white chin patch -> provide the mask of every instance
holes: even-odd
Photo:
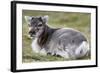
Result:
[[[33,39],[34,38],[29,35],[27,35],[29,39]]]

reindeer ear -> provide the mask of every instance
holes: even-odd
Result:
[[[31,16],[26,16],[24,17],[26,22],[29,24],[30,24],[30,22],[33,17]]]
[[[46,15],[42,17],[42,21],[45,23],[49,22],[48,21],[48,15]]]

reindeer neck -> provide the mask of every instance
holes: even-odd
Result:
[[[41,48],[45,45],[48,40],[52,37],[52,34],[56,31],[54,30],[58,30],[56,29],[50,28],[50,27],[46,25],[43,32],[38,38],[38,43]]]

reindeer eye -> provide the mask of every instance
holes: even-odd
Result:
[[[38,24],[39,27],[43,26],[41,25],[43,24]]]

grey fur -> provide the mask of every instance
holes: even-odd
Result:
[[[39,17],[35,17],[31,18],[30,23],[30,24],[32,28],[29,32],[31,32],[30,36],[31,34],[31,37],[34,33],[35,37],[35,38],[32,43],[32,47],[33,51],[37,53],[41,53],[46,55],[47,54],[55,55],[59,55],[65,58],[72,59],[76,59],[84,56],[88,53],[89,49],[89,47],[86,37],[80,32],[74,29],[68,28],[60,28],[54,29],[47,26],[47,24],[48,16],[37,16]],[[41,26],[37,26],[41,24],[42,24]]]

